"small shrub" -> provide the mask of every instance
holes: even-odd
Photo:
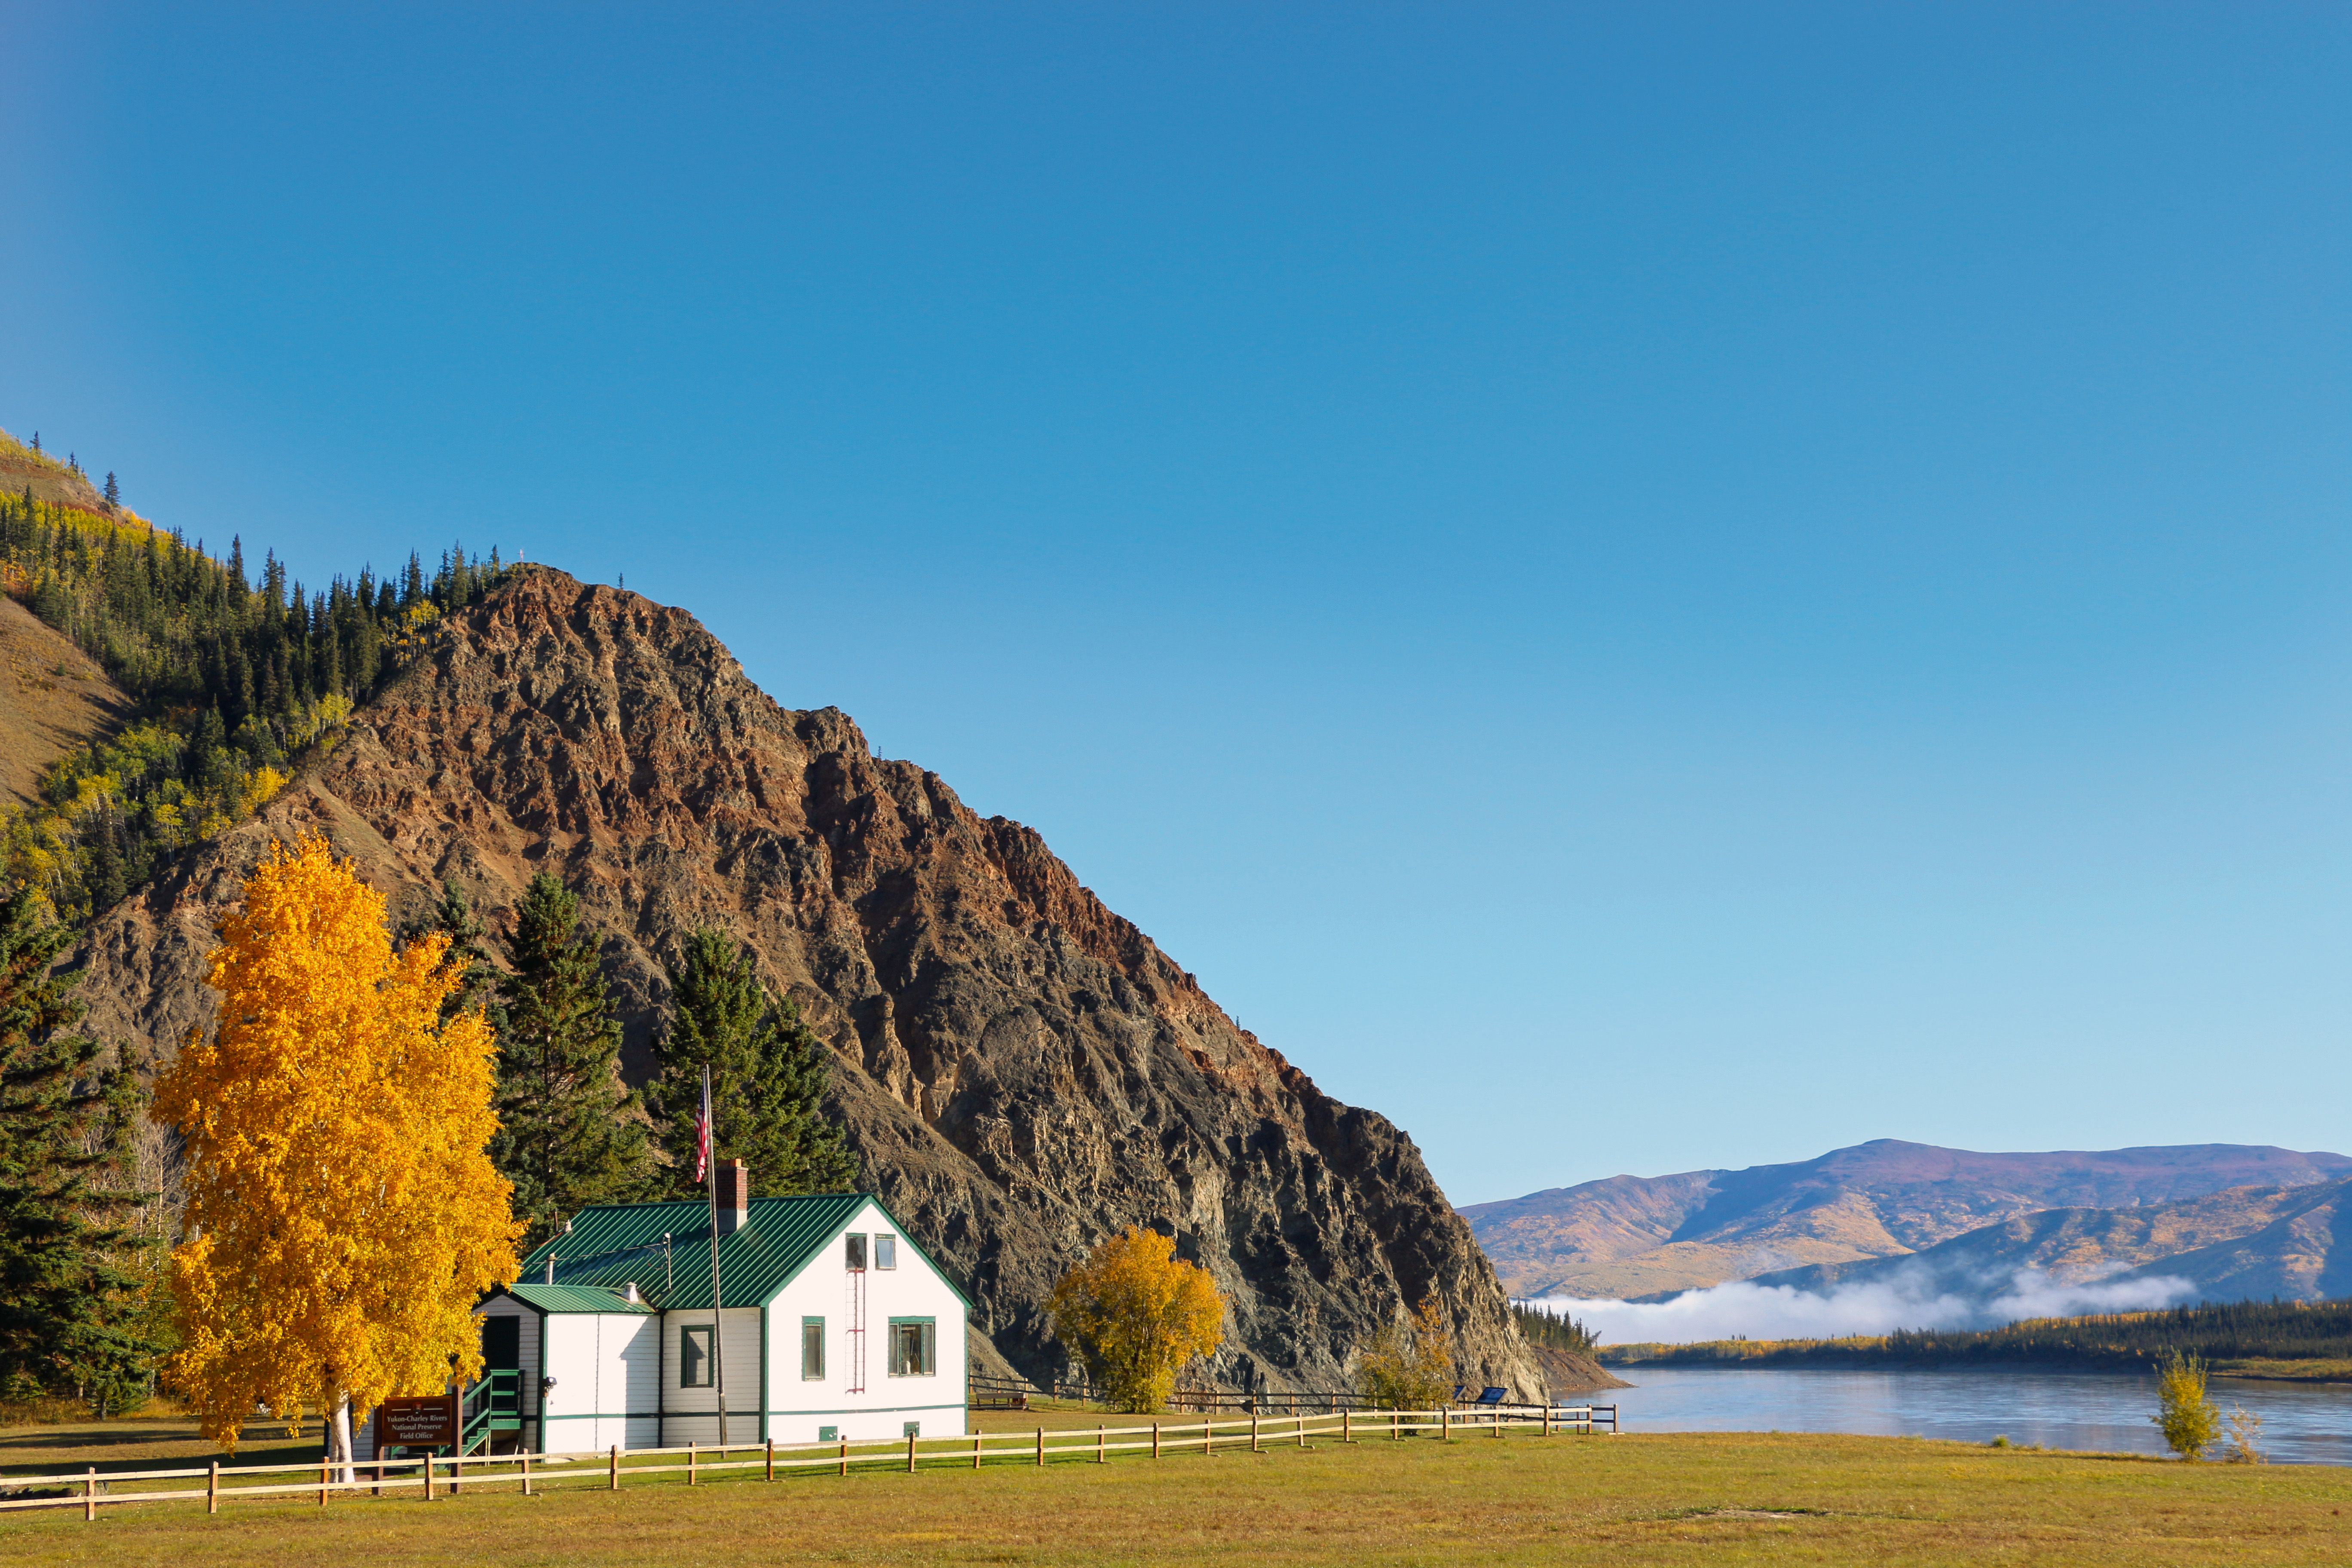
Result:
[[[1427,1410],[1450,1400],[1455,1380],[1451,1336],[1438,1298],[1432,1292],[1405,1323],[1389,1322],[1376,1333],[1364,1353],[1359,1370],[1359,1388],[1376,1408]]]
[[[2265,1464],[2266,1457],[2259,1446],[2264,1419],[2260,1415],[2234,1405],[2226,1419],[2229,1444],[2228,1463]]]
[[[2202,1357],[2193,1352],[2186,1354],[2175,1350],[2158,1366],[2159,1411],[2150,1421],[2158,1426],[2169,1447],[2182,1458],[2195,1462],[2221,1438],[2221,1413],[2207,1394],[2208,1368]]]

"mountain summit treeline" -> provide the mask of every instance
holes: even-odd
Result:
[[[310,591],[267,552],[257,574],[249,573],[239,538],[224,560],[102,500],[42,500],[29,476],[14,494],[0,493],[0,584],[92,658],[133,706],[135,722],[45,771],[41,808],[0,810],[6,884],[37,889],[67,923],[79,924],[152,876],[160,859],[216,835],[258,808],[283,784],[289,761],[333,737],[356,704],[367,700],[436,619],[476,600],[503,571],[495,550],[485,563],[453,546],[430,574],[413,552],[404,572],[379,577],[368,567]],[[0,453],[37,475],[42,457],[0,433]]]

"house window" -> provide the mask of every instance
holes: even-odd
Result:
[[[704,1387],[712,1385],[712,1327],[708,1325],[689,1325],[681,1328],[679,1360],[679,1387]]]
[[[892,1318],[889,1322],[888,1371],[892,1376],[931,1375],[935,1370],[935,1320],[929,1318],[915,1319]]]
[[[804,1380],[822,1380],[825,1374],[824,1320],[821,1317],[803,1318],[802,1331],[802,1375]]]
[[[863,1234],[850,1234],[845,1237],[845,1268],[851,1271],[864,1271],[867,1266],[867,1237]]]
[[[896,1237],[888,1235],[876,1235],[873,1239],[874,1268],[877,1270],[894,1269],[896,1265],[895,1251]]]

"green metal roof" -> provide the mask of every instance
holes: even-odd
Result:
[[[632,1281],[661,1310],[711,1306],[710,1214],[707,1200],[589,1207],[573,1216],[570,1231],[543,1244],[521,1261],[525,1279],[545,1280],[549,1257],[554,1256],[557,1285],[620,1288]],[[795,1276],[869,1200],[883,1207],[875,1194],[852,1193],[752,1199],[745,1225],[719,1241],[719,1267],[723,1298],[730,1305],[761,1306]],[[901,1239],[971,1305],[959,1286],[898,1226]],[[666,1261],[663,1233],[671,1237]]]
[[[620,1290],[603,1287],[572,1285],[520,1284],[508,1288],[504,1293],[543,1312],[651,1314],[655,1310],[648,1302],[630,1302]]]

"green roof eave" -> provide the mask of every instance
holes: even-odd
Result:
[[[518,1284],[493,1294],[505,1294],[543,1313],[608,1313],[648,1315],[656,1310],[648,1301],[630,1301],[620,1290],[602,1286]]]

